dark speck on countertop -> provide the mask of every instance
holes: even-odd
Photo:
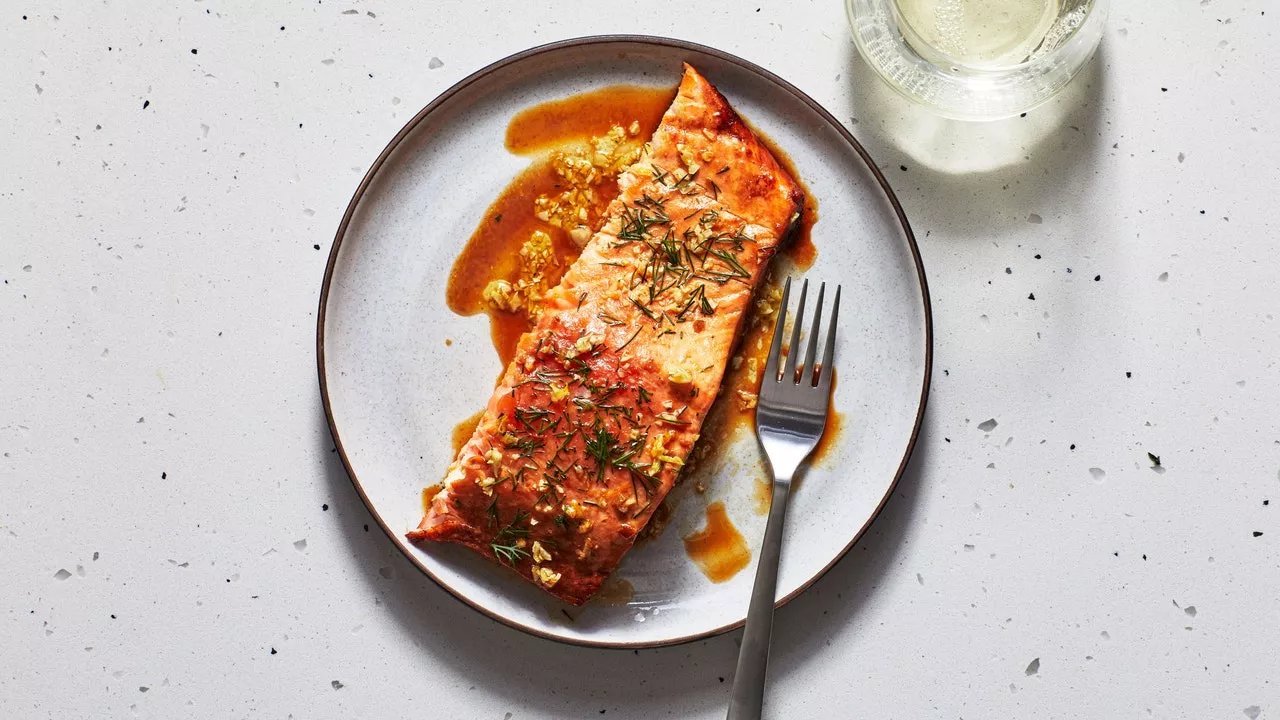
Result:
[[[327,503],[326,504],[322,504],[322,511],[328,511],[329,509],[329,507]]]

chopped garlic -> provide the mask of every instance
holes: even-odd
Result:
[[[524,242],[519,253],[526,273],[531,276],[539,274],[547,267],[556,263],[552,238],[546,233],[539,230],[532,233],[529,239]]]
[[[509,281],[499,279],[489,282],[482,291],[482,296],[484,300],[497,309],[509,312],[514,312],[519,309],[520,305],[513,286]]]
[[[531,551],[532,558],[535,563],[550,562],[553,558],[552,556],[539,541],[535,540],[532,544]]]
[[[534,579],[548,587],[558,583],[561,576],[557,571],[549,568],[544,568],[540,565],[534,565]]]
[[[585,145],[572,150],[556,152],[552,157],[552,167],[561,180],[562,191],[557,194],[538,197],[534,204],[536,216],[545,222],[572,232],[577,225],[591,226],[597,218],[594,211],[597,199],[596,187],[615,178],[617,174],[635,162],[641,155],[640,146],[635,139],[628,138],[626,131],[616,124],[607,133],[593,138]],[[631,123],[638,133],[638,123]]]
[[[456,481],[461,480],[465,478],[465,473],[457,463],[453,462],[449,466],[444,482],[446,486],[451,484]]]
[[[693,376],[687,369],[680,365],[669,367],[667,372],[668,378],[672,383],[679,385],[686,385],[693,382]]]

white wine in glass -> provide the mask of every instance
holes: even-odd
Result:
[[[845,0],[855,44],[868,64],[896,91],[946,117],[969,120],[991,120],[1009,117],[1038,106],[1059,92],[1088,60],[1099,45],[1110,0]]]
[[[894,0],[904,35],[917,51],[927,55],[942,54],[953,61],[977,68],[1009,67],[1027,60],[1044,41],[1063,11],[1063,3],[1058,0]]]

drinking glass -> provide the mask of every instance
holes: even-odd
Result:
[[[964,120],[995,120],[1026,112],[1056,95],[1088,61],[1100,43],[1110,0],[845,0],[856,47],[878,75],[894,90],[946,117]]]

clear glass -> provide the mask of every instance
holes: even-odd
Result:
[[[866,61],[894,90],[946,117],[965,120],[995,120],[1023,113],[1045,102],[1066,86],[1092,55],[1101,41],[1109,0],[845,0],[855,43]]]

